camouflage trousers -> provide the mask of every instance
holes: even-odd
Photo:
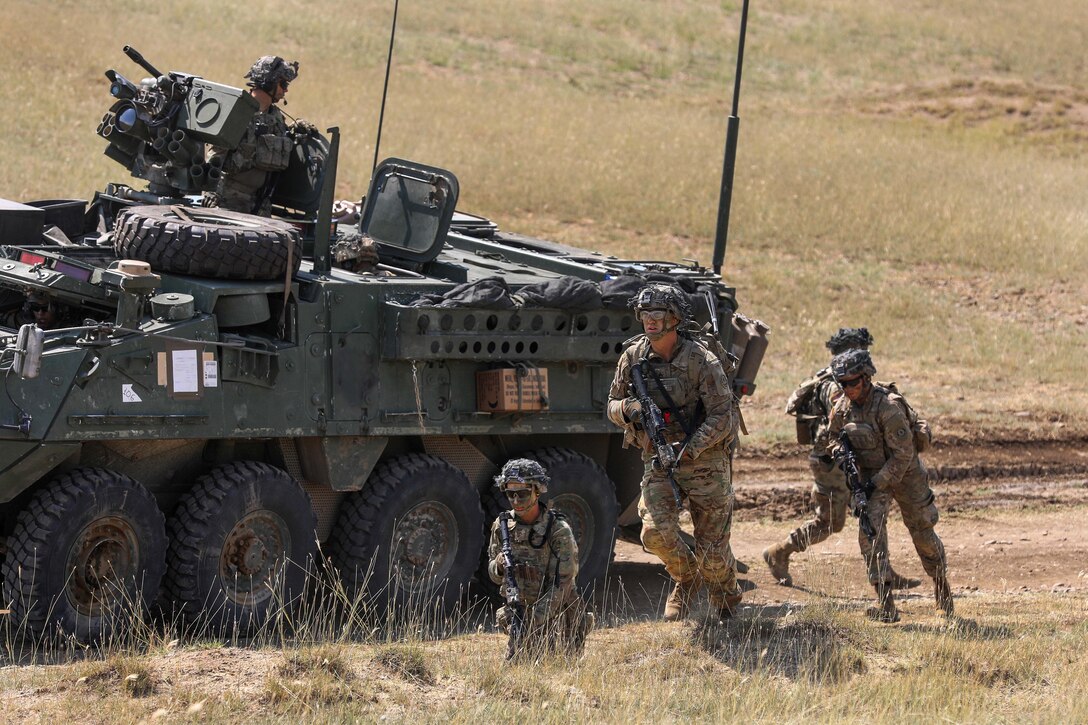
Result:
[[[903,520],[911,536],[915,548],[927,575],[933,578],[946,575],[947,561],[943,543],[933,529],[939,517],[933,493],[928,484],[924,467],[918,467],[893,486],[875,491],[868,499],[868,514],[876,533],[876,540],[871,543],[859,527],[859,545],[867,566],[869,581],[874,585],[889,581],[890,569],[888,548],[887,519],[888,511],[893,501],[899,505]],[[873,471],[863,471],[863,475],[872,475]]]
[[[698,460],[683,459],[674,476],[690,510],[694,528],[695,552],[680,537],[679,512],[670,481],[663,471],[657,470],[647,461],[642,482],[639,512],[642,522],[641,540],[646,549],[660,558],[674,581],[687,582],[700,575],[707,586],[711,604],[717,608],[733,607],[740,602],[741,594],[735,575],[735,563],[730,546],[730,536],[733,501],[730,464],[725,451],[707,450]]]
[[[558,602],[546,598],[526,606],[526,618],[522,637],[514,654],[533,656],[550,653],[577,655],[583,651],[585,639],[595,623],[595,617],[588,609],[584,599],[575,593]],[[508,606],[503,606],[496,612],[496,627],[509,636],[513,614]]]
[[[811,491],[811,499],[816,514],[789,535],[789,543],[799,552],[804,551],[810,546],[823,541],[843,529],[850,496],[844,473],[837,466],[820,457],[810,456],[809,462],[815,480]]]

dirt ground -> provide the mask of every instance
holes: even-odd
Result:
[[[941,518],[936,528],[948,552],[951,584],[957,597],[969,597],[978,593],[1055,592],[1088,593],[1088,442],[1068,441],[977,443],[940,447],[926,455]],[[738,458],[735,470],[736,508],[732,532],[733,553],[751,569],[740,576],[745,606],[799,604],[820,596],[855,601],[860,606],[871,598],[857,544],[857,524],[849,517],[843,532],[790,558],[794,587],[776,585],[762,560],[761,549],[786,537],[809,513],[808,493],[811,485],[804,453],[784,452],[778,455]],[[662,611],[669,584],[656,558],[637,545],[620,542],[612,572],[614,605],[626,616],[655,616]],[[892,564],[901,573],[926,579],[903,522],[894,511],[888,525]],[[906,615],[932,613],[932,585],[927,579],[920,588],[899,594]]]

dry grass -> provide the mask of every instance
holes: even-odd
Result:
[[[912,610],[905,625],[887,626],[870,623],[857,606],[830,599],[801,607],[750,607],[729,624],[621,622],[592,634],[582,659],[551,658],[531,664],[504,664],[501,635],[467,634],[436,641],[390,644],[321,644],[256,647],[221,659],[208,659],[208,650],[185,646],[168,653],[114,655],[99,661],[6,671],[0,690],[10,716],[102,722],[167,716],[170,722],[257,720],[318,722],[385,719],[402,722],[542,721],[719,721],[736,718],[751,722],[903,721],[912,720],[1072,722],[1088,717],[1088,668],[1080,655],[1088,642],[1084,596],[1043,595],[977,595],[959,598],[959,616],[950,623]]]
[[[1088,432],[1088,393],[1082,383],[1088,325],[1084,145],[1083,38],[1088,11],[1081,0],[1019,5],[989,0],[960,8],[926,1],[834,0],[817,5],[793,0],[752,6],[727,282],[736,285],[742,310],[766,320],[775,332],[750,415],[756,444],[787,440],[793,432],[780,408],[791,387],[825,361],[824,339],[840,325],[866,325],[875,333],[877,367],[945,430],[1024,427],[1030,435],[1067,436]],[[473,0],[452,5],[402,5],[382,154],[416,158],[455,170],[461,181],[462,208],[491,216],[504,227],[628,256],[709,259],[739,3],[509,2],[502,5]],[[5,74],[0,89],[0,196],[16,199],[82,197],[121,174],[92,130],[108,104],[103,68],[143,75],[119,50],[128,41],[158,65],[235,83],[258,53],[280,52],[303,62],[287,111],[344,131],[338,195],[358,198],[367,186],[391,9],[385,2],[220,4],[205,0],[142,8],[118,1],[48,5],[12,0],[5,14],[8,41],[0,49]]]

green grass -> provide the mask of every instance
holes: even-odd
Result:
[[[779,411],[791,387],[827,360],[822,343],[840,325],[867,325],[878,339],[874,352],[881,375],[905,382],[904,392],[942,428],[1017,427],[1011,413],[1029,411],[1032,435],[1083,435],[1088,429],[1088,397],[1081,373],[1088,336],[1084,139],[1083,37],[1088,8],[1081,0],[1026,4],[982,0],[962,7],[931,1],[834,0],[817,4],[789,1],[752,4],[741,106],[741,133],[726,280],[737,287],[741,309],[773,326],[772,343],[749,414],[759,442],[789,439],[792,424]],[[457,4],[402,4],[381,152],[452,168],[462,182],[461,208],[490,216],[502,227],[626,256],[710,259],[725,122],[730,100],[740,2],[548,2],[468,0]],[[195,0],[163,6],[135,6],[115,0],[42,4],[13,0],[8,4],[0,90],[0,196],[14,199],[83,197],[124,173],[104,156],[94,128],[109,104],[103,70],[111,66],[137,80],[144,74],[119,51],[128,42],[162,69],[183,70],[235,85],[257,54],[276,52],[303,62],[286,111],[344,132],[337,195],[358,199],[369,182],[392,3],[269,2],[231,5]],[[1055,416],[1065,424],[1059,431],[1046,426]]]

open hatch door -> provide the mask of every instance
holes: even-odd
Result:
[[[434,259],[441,250],[446,238],[458,199],[459,187],[456,177],[450,171],[391,157],[382,162],[375,171],[366,198],[360,222],[360,230],[375,240],[381,257],[398,259],[417,264],[423,264]]]

